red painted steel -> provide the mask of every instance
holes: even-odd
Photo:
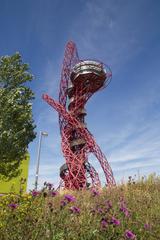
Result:
[[[106,69],[105,74],[105,82],[101,82],[97,82],[97,75],[90,73],[85,73],[82,80],[81,74],[79,77],[77,82],[73,82],[72,77],[74,67],[78,64],[83,65],[87,64],[87,61],[83,61],[79,59],[75,43],[70,41],[66,44],[64,59],[62,69],[61,77],[59,98],[59,102],[57,102],[47,95],[45,93],[42,98],[59,113],[59,119],[60,131],[62,139],[61,145],[63,154],[67,164],[62,165],[61,176],[62,179],[61,184],[63,183],[65,188],[72,189],[79,189],[86,188],[88,184],[88,175],[91,179],[91,184],[95,187],[100,186],[100,182],[98,174],[88,161],[88,154],[93,153],[98,160],[105,174],[106,182],[108,186],[115,185],[115,180],[113,176],[112,170],[106,158],[85,125],[84,118],[85,114],[84,107],[89,98],[98,90],[103,88],[109,83],[111,76],[111,71],[100,62],[97,66],[103,69]],[[87,84],[88,78],[92,80]],[[69,90],[69,85],[70,83],[72,86]],[[103,86],[95,85],[100,83]]]
[[[71,41],[69,41],[66,46],[65,49],[64,57],[62,66],[61,77],[60,85],[59,98],[59,102],[62,106],[66,107],[67,97],[67,93],[68,83],[70,79],[71,70],[75,64],[79,62],[78,52],[77,51],[75,43],[74,43]],[[60,130],[66,125],[64,121],[64,120],[63,116],[59,115],[59,120]]]

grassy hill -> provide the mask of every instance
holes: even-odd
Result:
[[[80,191],[65,191],[57,192],[52,188],[51,184],[45,184],[44,189],[40,192],[32,191],[32,193],[19,195],[9,194],[0,198],[0,239],[3,240],[86,240],[123,240],[127,239],[146,240],[160,240],[160,178],[154,175],[150,175],[147,180],[143,179],[136,182],[131,177],[127,183],[110,189],[105,188],[101,189],[92,189]]]

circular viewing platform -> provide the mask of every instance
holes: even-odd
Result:
[[[70,78],[73,85],[73,87],[75,87],[79,85],[87,89],[87,91],[92,92],[94,92],[98,90],[104,86],[107,78],[107,73],[105,68],[103,64],[97,61],[87,60],[83,60],[85,61],[81,61],[74,66],[72,70]]]

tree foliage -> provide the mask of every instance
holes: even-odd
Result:
[[[20,55],[21,54],[17,53],[11,56],[5,56],[0,58],[0,176],[4,177],[9,179],[18,175],[21,162],[25,157],[27,152],[28,144],[35,138],[35,134],[34,130],[35,126],[32,117],[32,106],[31,102],[34,98],[34,94],[30,88],[25,85],[26,82],[33,80],[33,75],[29,72],[29,68],[28,64],[23,63]]]

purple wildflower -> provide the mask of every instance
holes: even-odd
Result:
[[[59,192],[53,191],[51,193],[52,198],[53,197],[55,197],[58,193]]]
[[[71,208],[70,206],[70,210],[72,213],[76,213],[79,214],[80,212],[80,208],[76,207],[77,206],[72,206]]]
[[[67,194],[64,196],[64,199],[68,201],[69,202],[75,202],[76,200],[76,198],[74,196]]]
[[[67,202],[63,200],[61,200],[60,204],[61,208],[67,205]]]
[[[113,225],[119,226],[120,224],[120,220],[119,220],[114,217],[112,217],[111,222]]]
[[[39,195],[39,192],[35,190],[32,191],[32,196],[35,197]]]
[[[120,211],[123,212],[125,212],[126,209],[127,208],[121,205],[120,207]]]
[[[103,218],[102,217],[101,224],[102,229],[105,229],[108,225],[107,220]]]
[[[151,226],[151,225],[147,223],[148,224],[144,224],[144,229],[146,230],[150,230]]]
[[[120,202],[120,204],[126,205],[126,200],[125,202],[124,196],[121,196],[119,200]]]
[[[125,233],[125,237],[128,239],[134,240],[136,237],[136,236],[132,231],[128,230],[126,230]]]
[[[130,214],[127,208],[125,203],[123,202],[121,202],[120,207],[120,211],[123,212],[126,217],[130,217]]]
[[[109,201],[106,201],[107,206],[107,210],[108,210],[112,208],[112,204],[111,200],[107,200]]]
[[[48,190],[51,190],[53,186],[54,185],[50,183],[46,183],[46,187],[48,187]]]
[[[123,207],[119,209],[121,210],[119,211],[122,211],[126,217],[130,217],[130,214],[127,208]]]
[[[130,217],[130,214],[127,208],[124,212],[124,213],[126,217]]]
[[[98,213],[102,214],[103,213],[103,209],[102,208],[98,208],[97,211]]]
[[[48,190],[51,190],[53,186],[53,184],[45,181],[44,183],[44,187],[45,185],[47,189],[48,187]]]
[[[99,191],[94,188],[91,190],[93,196],[99,196],[100,195]]]
[[[120,209],[122,212],[125,207],[126,209],[126,203],[123,201],[121,201],[120,204]]]
[[[18,207],[18,204],[12,203],[7,206],[14,210],[15,209]]]

